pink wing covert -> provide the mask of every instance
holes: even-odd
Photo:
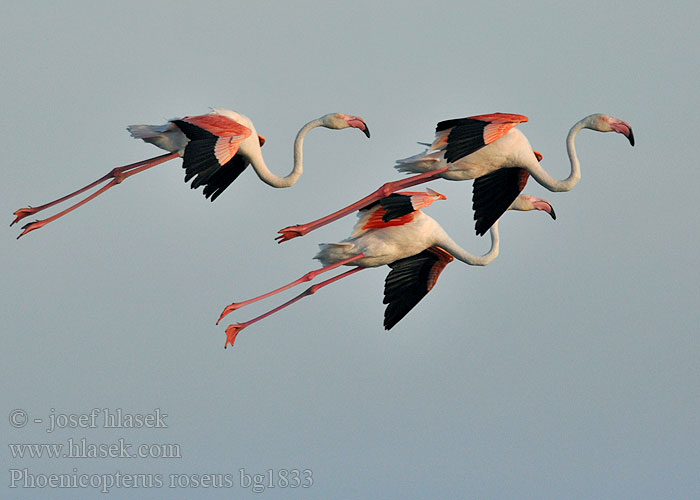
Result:
[[[446,196],[429,188],[426,192],[401,192],[393,194],[360,211],[360,218],[353,232],[353,238],[371,229],[377,229],[408,224],[413,221],[423,208],[430,206],[434,201],[446,199]]]
[[[494,113],[490,114],[480,115],[469,117],[473,119],[491,123],[484,128],[483,135],[484,143],[489,144],[502,137],[511,129],[518,125],[520,123],[526,122],[530,119],[524,115],[504,113]]]
[[[252,134],[252,131],[247,127],[226,116],[215,114],[206,114],[208,115],[189,116],[181,119],[186,122],[201,128],[219,137],[214,149],[214,154],[220,165],[224,165],[234,157],[238,150],[240,143]]]

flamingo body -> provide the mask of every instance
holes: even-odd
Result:
[[[320,274],[342,266],[352,266],[353,269],[315,285],[280,306],[244,323],[231,324],[226,330],[227,338],[225,346],[234,344],[238,334],[246,327],[284,308],[332,283],[366,268],[388,265],[391,270],[385,282],[385,308],[384,327],[389,330],[398,322],[432,289],[445,266],[455,258],[469,265],[484,266],[493,261],[499,254],[499,237],[497,223],[491,227],[491,249],[484,255],[473,255],[455,243],[436,221],[420,210],[438,200],[447,199],[444,195],[428,188],[427,192],[408,192],[394,193],[371,204],[359,211],[357,222],[350,237],[338,243],[324,243],[315,257],[323,266],[282,287],[244,302],[234,302],[225,308],[217,323],[232,311],[284,291],[300,283],[310,281]],[[555,213],[548,201],[526,195],[519,195],[509,209],[522,211],[543,210],[555,218]]]
[[[370,132],[363,118],[339,113],[330,113],[307,123],[298,131],[294,144],[294,167],[286,177],[275,176],[268,168],[262,156],[261,147],[266,139],[257,133],[252,121],[248,117],[230,110],[214,109],[209,114],[174,119],[163,125],[132,125],[127,128],[134,138],[141,139],[170,153],[139,162],[115,168],[96,181],[68,195],[38,207],[23,208],[14,212],[15,218],[11,225],[26,217],[79,195],[104,182],[108,183],[88,197],[49,218],[26,224],[18,238],[31,231],[38,229],[83,205],[129,177],[167,161],[182,156],[186,182],[192,181],[192,189],[204,186],[203,195],[213,201],[249,166],[253,168],[260,179],[272,187],[280,188],[293,186],[303,174],[303,141],[307,133],[314,128],[323,127],[331,129],[358,128],[369,138]]]
[[[405,159],[397,160],[395,167],[399,172],[422,173],[447,168],[447,171],[437,174],[436,177],[456,181],[471,180],[488,174],[498,169],[513,167],[520,167],[531,162],[530,158],[537,160],[533,155],[533,150],[526,136],[518,128],[511,128],[496,140],[489,143],[477,142],[478,149],[473,148],[471,152],[463,154],[467,149],[453,150],[449,148],[450,142],[443,142],[441,146],[434,144],[441,142],[438,138],[427,151]]]
[[[541,185],[552,191],[569,191],[580,181],[580,167],[574,146],[574,138],[579,131],[586,128],[601,132],[617,132],[626,136],[633,147],[634,141],[631,126],[624,121],[602,114],[589,115],[578,122],[572,127],[567,138],[567,146],[572,168],[571,175],[565,180],[554,179],[540,166],[542,155],[533,149],[528,139],[515,125],[528,121],[527,116],[497,113],[444,121],[437,124],[435,140],[425,152],[396,162],[395,168],[402,172],[422,173],[443,170],[434,176],[450,180],[474,180],[472,195],[476,233],[481,236],[506,210],[524,188],[531,174]]]
[[[436,177],[457,181],[473,179],[489,173],[497,169],[520,165],[520,156],[532,156],[533,151],[523,133],[514,128],[520,123],[527,122],[528,118],[524,115],[501,113],[490,114],[442,121],[436,127],[436,138],[426,151],[417,155],[397,161],[395,168],[401,172],[422,173],[447,168],[447,171],[437,174]]]

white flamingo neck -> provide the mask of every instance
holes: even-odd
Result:
[[[485,266],[489,264],[499,256],[500,238],[498,228],[498,221],[490,228],[491,246],[488,252],[482,255],[476,255],[469,252],[456,243],[450,236],[443,232],[442,238],[435,244],[447,251],[457,259],[469,265],[478,266]]]
[[[570,130],[567,137],[566,144],[571,167],[570,175],[565,179],[561,180],[553,177],[546,171],[541,166],[536,160],[533,160],[527,168],[531,175],[542,185],[551,191],[558,192],[563,192],[572,190],[580,180],[581,176],[580,165],[575,148],[575,137],[581,129],[587,128],[588,122],[591,117],[589,116],[576,123]]]
[[[251,165],[261,180],[272,187],[280,188],[291,187],[298,181],[303,172],[303,144],[306,134],[313,129],[322,125],[321,118],[310,121],[300,129],[295,138],[293,154],[294,162],[291,172],[286,177],[281,177],[271,172],[265,162],[260,149],[256,150],[256,156],[250,159]],[[257,137],[254,138],[257,142]]]

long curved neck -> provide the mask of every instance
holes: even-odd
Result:
[[[256,150],[256,156],[251,159],[251,165],[261,180],[272,187],[280,188],[291,187],[298,181],[303,172],[303,144],[305,136],[311,130],[322,125],[321,119],[316,119],[309,122],[302,127],[297,134],[294,144],[294,164],[290,173],[286,177],[281,177],[272,173],[267,166],[260,150]]]
[[[496,221],[490,229],[491,247],[488,252],[482,255],[475,255],[465,250],[444,232],[440,241],[436,245],[447,251],[457,259],[469,265],[480,266],[486,266],[498,257],[500,240],[498,228],[498,221]]]
[[[579,181],[581,177],[580,164],[576,153],[574,141],[577,134],[580,130],[586,127],[586,123],[589,117],[586,117],[575,124],[569,132],[566,140],[567,150],[571,166],[571,173],[565,180],[554,179],[549,173],[545,171],[537,161],[533,161],[527,168],[531,175],[542,185],[551,191],[557,192],[570,191]]]

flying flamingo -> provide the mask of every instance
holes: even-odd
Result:
[[[594,114],[581,119],[570,129],[566,142],[571,168],[570,176],[563,180],[555,179],[540,166],[541,155],[533,150],[524,134],[515,127],[520,123],[529,121],[525,115],[495,113],[439,122],[437,126],[435,139],[423,153],[397,161],[395,168],[402,172],[411,172],[417,175],[385,184],[373,193],[353,204],[330,215],[306,224],[291,226],[281,229],[276,239],[280,243],[300,236],[362,208],[394,192],[439,178],[451,180],[464,180],[475,179],[473,187],[473,204],[477,235],[483,235],[504,212],[523,189],[529,175],[533,176],[536,181],[551,191],[570,191],[580,180],[580,165],[573,142],[578,132],[585,128],[601,132],[617,132],[625,135],[634,147],[634,138],[631,126],[622,120],[602,114]]]
[[[107,181],[105,186],[76,204],[49,218],[26,224],[18,238],[59,218],[91,200],[131,176],[177,157],[182,157],[186,183],[194,177],[191,188],[204,186],[203,194],[213,202],[250,164],[261,180],[272,187],[281,188],[293,186],[303,173],[302,151],[304,138],[309,131],[317,127],[340,130],[350,127],[360,129],[369,139],[370,133],[364,120],[359,117],[337,113],[328,114],[307,123],[298,131],[294,144],[294,167],[286,177],[280,177],[270,172],[262,156],[261,147],[265,141],[264,137],[258,135],[250,118],[233,111],[215,108],[209,114],[174,119],[163,125],[132,125],[127,128],[134,138],[141,139],[169,152],[163,155],[120,167],[115,168],[96,181],[68,195],[41,206],[23,208],[14,212],[15,219],[10,226],[26,217],[74,197]]]
[[[469,265],[486,266],[499,255],[499,235],[497,222],[491,226],[491,248],[486,254],[478,256],[470,253],[455,243],[434,219],[419,210],[447,197],[428,188],[427,192],[410,192],[394,193],[360,210],[357,222],[350,237],[339,243],[321,244],[320,251],[314,258],[322,262],[323,266],[282,287],[244,302],[234,302],[224,309],[217,324],[229,313],[242,307],[284,291],[298,284],[310,281],[320,274],[344,265],[356,266],[355,268],[312,286],[289,301],[247,322],[229,325],[226,330],[227,338],[225,346],[233,345],[238,334],[245,328],[288,306],[330,284],[365,268],[388,265],[391,269],[385,281],[384,302],[387,306],[384,316],[384,326],[388,331],[398,322],[432,289],[445,266],[455,258]],[[509,209],[522,211],[539,210],[547,212],[554,219],[556,215],[550,203],[546,200],[520,193]]]

